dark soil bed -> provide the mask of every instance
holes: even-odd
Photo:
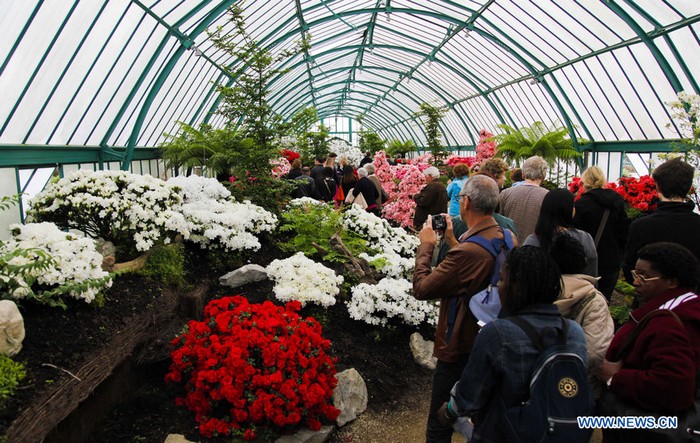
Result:
[[[75,301],[65,310],[24,303],[21,308],[25,320],[26,335],[22,351],[14,358],[27,364],[27,376],[14,397],[0,413],[0,435],[4,435],[14,420],[62,383],[75,382],[75,374],[86,362],[105,351],[106,344],[135,327],[134,323],[156,316],[163,294],[173,293],[173,289],[138,274],[126,274],[116,278],[113,287],[106,292],[104,307],[96,308]],[[182,393],[178,386],[166,385],[163,380],[169,364],[167,356],[168,344],[188,318],[183,317],[172,320],[170,330],[152,331],[145,344],[138,347],[115,372],[120,372],[111,383],[85,394],[93,397],[110,396],[118,405],[102,414],[95,413],[101,403],[87,399],[88,406],[77,409],[74,415],[92,414],[89,419],[94,431],[80,436],[80,440],[94,442],[163,442],[169,433],[184,434],[190,441],[206,441],[198,434],[192,413],[175,406],[175,398]],[[316,307],[303,308],[302,315],[316,317],[323,325],[324,335],[331,340],[338,371],[354,367],[363,377],[369,390],[369,411],[382,411],[393,408],[398,398],[418,380],[424,380],[429,373],[413,361],[408,344],[410,335],[416,328],[399,326],[389,330],[376,328],[349,318],[344,303],[340,302],[327,310]],[[206,299],[228,295],[242,294],[254,302],[273,298],[271,282],[247,285],[235,290],[218,285],[218,277],[227,271],[220,261],[213,262],[203,251],[187,250],[187,290],[206,288]],[[266,265],[273,259],[286,256],[268,241],[261,250],[239,261]],[[53,432],[45,441],[56,441],[76,441],[76,434]],[[432,338],[432,330],[423,327],[422,335]],[[66,413],[59,410],[42,412],[48,415]]]

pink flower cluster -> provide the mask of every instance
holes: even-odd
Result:
[[[284,157],[280,157],[277,159],[271,159],[270,163],[272,167],[272,175],[277,178],[285,177],[291,169],[291,165],[288,160]]]
[[[479,133],[480,138],[479,142],[476,147],[476,163],[480,163],[493,157],[494,157],[497,151],[497,144],[495,140],[493,140],[494,135],[488,131],[482,128]]]
[[[375,154],[374,165],[376,169],[375,175],[379,178],[383,188],[390,198],[383,204],[383,214],[386,219],[394,221],[402,226],[412,226],[415,209],[415,202],[411,199],[412,195],[419,192],[425,185],[425,179],[422,171],[431,166],[429,162],[433,157],[429,153],[410,160],[408,164],[399,164],[395,166],[389,165],[385,152],[381,151]]]

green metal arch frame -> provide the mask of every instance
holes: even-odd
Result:
[[[356,10],[346,11],[335,14],[338,17],[332,16],[325,17],[306,23],[309,28],[343,16],[347,16],[370,13],[371,14],[385,11],[381,8],[366,8]],[[420,15],[426,15],[441,19],[459,25],[464,23],[454,18],[440,13],[438,13],[407,8],[392,8],[391,12],[397,12],[414,13]],[[482,90],[473,81],[470,77],[455,69],[453,64],[445,63],[438,58],[434,57],[430,59],[444,65],[470,84],[477,90]],[[270,43],[267,47],[271,48],[297,34],[301,30],[298,28],[293,28],[285,34]],[[273,35],[295,20],[291,17],[273,30],[259,41],[261,45],[272,35]],[[332,49],[319,54],[314,57],[318,57],[333,52],[338,52],[341,48],[348,49],[355,49],[363,50],[367,45],[351,45]],[[491,100],[487,94],[482,94],[487,101],[496,115],[500,118],[502,123],[506,123],[501,115],[501,111]],[[411,52],[427,59],[426,54],[419,51],[397,46],[393,49]],[[217,98],[210,108],[208,115],[210,115],[218,108],[219,99]],[[461,113],[455,111],[464,124],[466,125]],[[370,45],[374,47],[391,47],[391,45]],[[298,62],[291,69],[307,61],[303,60]],[[231,85],[236,79],[231,77],[228,85]],[[279,77],[272,80],[270,84],[273,84]],[[447,105],[453,102],[445,100]],[[504,112],[506,108],[501,105]],[[365,69],[368,67],[364,66],[361,68]]]
[[[411,129],[410,125],[403,125],[412,135],[411,137],[414,142],[416,142],[417,136]],[[317,99],[319,100],[325,97],[333,96],[336,94],[333,92],[318,95]],[[394,118],[400,119],[400,116],[391,109],[392,108],[387,108],[388,112],[392,114]],[[364,94],[370,97],[376,97],[381,94],[369,93],[369,92]],[[353,102],[357,101],[363,103],[372,103],[368,100],[354,99]],[[321,117],[323,112],[319,111],[319,117]],[[323,115],[323,117],[332,116],[330,115]],[[424,136],[425,134],[421,127],[421,131],[423,132]],[[318,91],[320,92],[322,88],[319,88]],[[334,102],[336,100],[331,100]]]
[[[417,78],[413,78],[412,81],[415,81],[423,85],[428,89],[432,91],[437,95],[444,100],[449,104],[449,102],[437,91],[435,91],[431,84],[423,81],[422,79]],[[372,66],[370,67],[363,67],[363,69],[368,70],[374,70],[385,71],[399,74],[402,72],[394,69]],[[385,99],[390,96],[388,91],[381,95],[382,96],[377,95],[378,99],[373,102],[367,102],[368,104],[377,105],[379,99]],[[325,72],[332,73],[352,69],[352,67],[348,66],[346,67],[334,68]],[[417,116],[413,115],[413,113],[407,112],[408,117],[400,121],[414,120],[418,118]],[[421,104],[412,95],[408,94],[403,94],[408,97],[417,104]],[[361,84],[366,84],[371,82],[361,81],[355,82]],[[465,127],[469,127],[468,126],[460,116],[460,120],[465,124]],[[443,130],[443,134],[448,134],[450,131]],[[398,88],[394,91],[401,93],[404,91],[400,91]],[[335,84],[345,83],[345,81],[334,83]],[[476,127],[475,126],[472,122],[472,126]],[[322,85],[325,87],[326,85]]]
[[[165,81],[184,52],[192,46],[195,37],[202,33],[208,25],[221,15],[235,0],[227,0],[222,2],[208,13],[206,17],[188,36],[184,36],[177,30],[177,26],[171,27],[160,20],[168,29],[169,34],[164,37],[156,52],[152,55],[151,59],[128,98],[123,105],[118,118],[116,118],[100,145],[106,148],[106,142],[116,126],[118,121],[143,81],[172,35],[176,37],[181,43],[162,71],[158,75],[138,115],[128,142],[122,163],[122,169],[127,171],[130,165],[136,140],[143,124],[146,114]],[[200,10],[205,3],[200,3]],[[195,13],[194,9],[191,14]]]
[[[576,148],[578,149],[578,145],[575,132],[570,118],[551,88],[541,75],[539,70],[535,69],[523,56],[497,37],[479,28],[475,27],[473,21],[467,24],[466,28],[471,31],[475,31],[480,35],[496,44],[512,55],[523,64],[523,65],[545,88],[551,99],[559,111],[562,117]],[[443,14],[430,11],[418,10],[410,8],[392,8],[390,12],[407,13],[418,15],[425,15],[452,23],[458,26],[464,23],[454,18]],[[493,28],[497,30],[513,45],[532,59],[536,61],[545,69],[546,65],[540,61],[502,31],[487,20],[482,19]],[[336,14],[340,17],[361,14],[383,12],[383,8],[367,8],[355,10],[347,11]],[[298,31],[294,29],[272,42],[268,47],[273,47],[286,39]],[[321,18],[307,24],[310,27],[334,19],[334,16]],[[283,24],[267,35],[273,35],[279,30],[283,28]],[[561,96],[566,95],[560,89]],[[261,43],[267,39],[264,38],[260,40]]]
[[[165,67],[159,74],[141,109],[127,146],[122,167],[126,168],[133,154],[133,149],[145,116],[157,93],[181,56],[192,44],[193,38],[200,34],[212,22],[221,15],[234,0],[228,0],[221,3],[210,11],[206,19],[201,22],[189,36],[178,35],[177,28],[168,27],[169,34],[163,40],[149,62],[105,135],[101,144],[103,149],[107,149],[106,143],[147,74],[152,69],[153,64],[164,48],[171,35],[175,35],[182,43]],[[519,60],[543,86],[559,111],[577,148],[575,133],[571,120],[554,91],[546,81],[543,73],[550,71],[543,63],[510,38],[500,28],[488,23],[518,50],[517,51],[497,37],[479,28],[474,27],[472,22],[467,28],[478,33],[504,49]],[[607,5],[630,26],[647,46],[666,76],[672,87],[678,92],[681,87],[680,82],[663,55],[646,33],[617,5]],[[409,8],[392,8],[390,12],[432,16],[439,19],[458,24],[463,22],[440,13]],[[366,8],[339,13],[313,21],[310,26],[351,15],[384,12],[384,8]],[[539,71],[523,57],[520,52],[534,60],[544,68]],[[198,7],[191,10],[189,16],[202,9],[206,3],[202,2]],[[562,97],[567,97],[555,78],[554,82]],[[271,43],[270,48],[288,37],[284,36]],[[262,43],[276,33],[273,31],[259,41]],[[628,16],[629,21],[619,14]],[[293,17],[284,22],[288,23]],[[279,30],[284,24],[275,29]],[[610,45],[607,50],[612,50]]]

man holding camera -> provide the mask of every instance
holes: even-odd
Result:
[[[476,321],[468,306],[469,298],[487,286],[495,263],[494,257],[479,245],[464,240],[476,234],[489,240],[503,237],[503,232],[492,215],[498,203],[499,187],[493,179],[484,175],[476,175],[466,182],[460,194],[460,217],[470,228],[459,240],[454,237],[451,218],[443,215],[429,217],[419,234],[420,244],[417,251],[413,280],[413,296],[419,300],[440,300],[440,309],[433,354],[438,359],[433,381],[430,408],[426,433],[426,443],[451,442],[453,429],[441,424],[436,414],[443,402],[449,401],[451,387],[459,380],[479,328]],[[436,268],[431,269],[431,262],[436,242],[436,232],[434,227],[444,231],[445,241],[451,246],[447,256]],[[513,235],[516,246],[518,240]]]

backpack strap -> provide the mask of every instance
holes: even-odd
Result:
[[[505,318],[510,321],[522,329],[526,333],[537,349],[541,352],[545,350],[545,346],[542,335],[527,321],[522,316],[513,316]],[[566,321],[563,317],[560,317],[562,323],[562,327],[558,332],[557,344],[563,345],[566,344],[568,333],[568,325]]]

